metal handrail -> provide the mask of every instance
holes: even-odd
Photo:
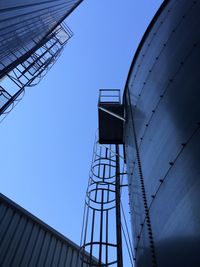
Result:
[[[121,104],[121,102],[120,89],[99,89],[99,97],[98,104],[104,103],[115,104]],[[106,101],[102,99],[105,98],[106,100]]]

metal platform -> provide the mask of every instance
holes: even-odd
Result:
[[[124,117],[124,106],[121,104],[120,91],[119,89],[100,89],[99,92],[98,112],[99,128],[99,143],[102,144],[122,144],[123,142],[123,125],[125,120]]]

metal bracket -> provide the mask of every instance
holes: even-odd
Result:
[[[124,185],[120,185],[120,187],[127,187],[129,185],[127,184],[122,184]]]
[[[107,109],[103,107],[99,106],[98,107],[99,109],[117,118],[125,122],[127,120],[125,118]]]
[[[106,148],[112,152],[112,153],[116,155],[123,160],[125,160],[125,158],[119,154],[118,154],[110,148],[105,145],[99,143],[97,144],[105,148]],[[125,174],[125,173],[124,172],[124,174]],[[127,173],[126,172],[126,174],[127,174]]]

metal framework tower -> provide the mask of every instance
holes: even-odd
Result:
[[[89,181],[86,196],[85,209],[81,245],[81,252],[83,263],[91,264],[89,266],[112,266],[123,267],[122,239],[121,216],[121,178],[124,174],[120,169],[122,157],[120,155],[120,146],[123,142],[123,131],[124,109],[120,99],[120,91],[115,89],[116,90],[101,89],[100,91],[98,107],[99,111],[99,136],[96,138],[94,147],[92,163],[89,177]],[[89,260],[85,261],[84,256],[85,251],[89,253],[91,260],[94,255],[98,260],[98,265]]]

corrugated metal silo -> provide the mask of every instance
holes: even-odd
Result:
[[[136,258],[136,266],[141,267],[157,266],[162,267],[182,267],[189,266],[196,267],[200,266],[199,250],[200,246],[200,214],[199,210],[200,196],[200,108],[199,100],[200,96],[199,86],[200,82],[199,68],[200,56],[200,1],[176,0],[169,0],[164,2],[149,26],[139,46],[135,56],[128,77],[124,97],[127,113],[127,119],[125,130],[126,155],[128,168],[131,212]]]

